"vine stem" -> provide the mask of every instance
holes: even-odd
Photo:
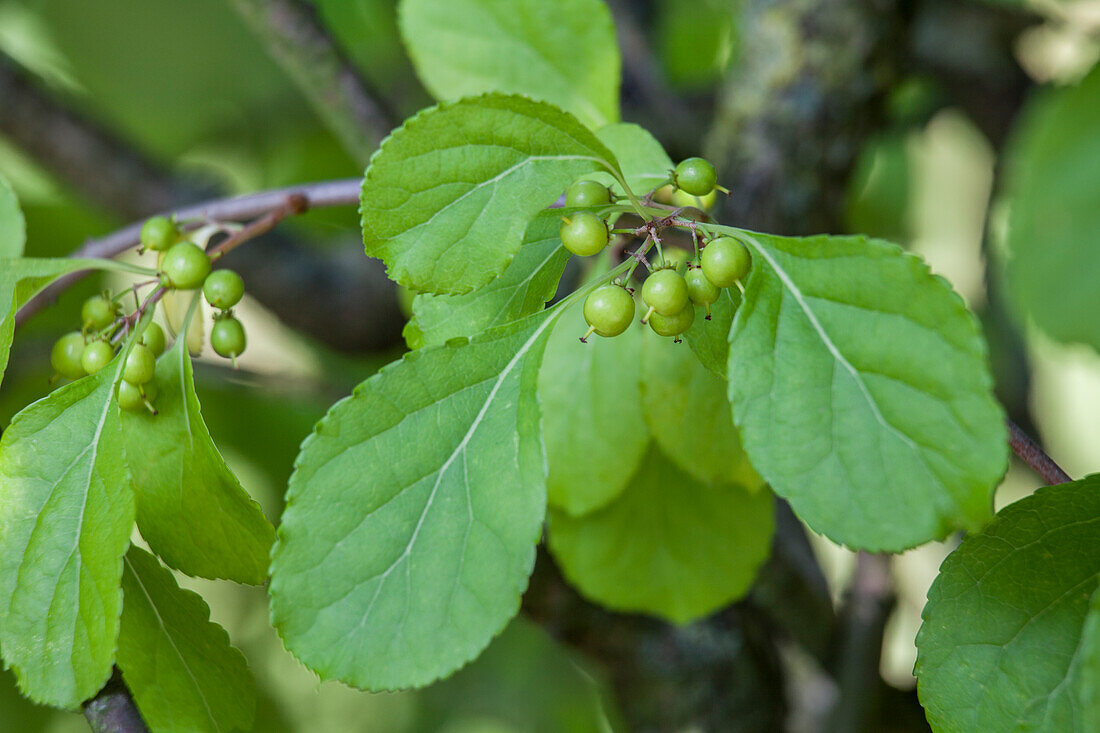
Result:
[[[1071,482],[1072,478],[1026,433],[1011,420],[1006,419],[1006,423],[1009,433],[1009,443],[1014,453],[1046,481],[1051,485]]]

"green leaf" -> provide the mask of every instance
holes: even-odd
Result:
[[[754,491],[762,485],[761,479],[752,468],[742,447],[740,435],[734,425],[726,391],[726,382],[704,368],[689,349],[645,329],[643,351],[642,405],[646,422],[664,455],[697,480],[704,482],[732,482]]]
[[[1088,613],[1084,622],[1080,647],[1082,651],[1080,673],[1076,675],[1077,684],[1075,693],[1082,704],[1082,718],[1085,730],[1100,730],[1100,588],[1092,596]]]
[[[735,287],[721,289],[718,301],[710,306],[711,320],[705,319],[702,309],[697,309],[697,316],[692,325],[684,336],[686,342],[701,364],[720,378],[726,380],[729,360],[729,332],[736,312],[742,301],[741,292]]]
[[[418,75],[432,95],[443,102],[488,92],[524,94],[553,104],[573,114],[593,129],[619,119],[620,58],[611,14],[602,0],[560,0],[550,3],[539,0],[402,0],[399,6],[399,27]]]
[[[1097,648],[1095,595],[1100,575],[1100,474],[1076,482],[1045,488],[1004,508],[982,533],[969,536],[945,561],[930,590],[917,643],[918,692],[932,728],[937,731],[1017,730],[1046,731],[1096,730],[1085,723],[1086,714],[1096,720],[1095,696],[1082,696],[1084,682],[1095,682]]]
[[[133,547],[125,555],[122,583],[124,602],[118,644],[118,665],[144,719],[152,730],[222,731],[251,730],[255,707],[254,683],[243,655],[230,645],[228,636],[222,628],[209,620],[209,608],[198,594],[179,588],[171,573],[146,551]]]
[[[516,96],[492,94],[433,107],[417,114],[385,140],[367,170],[360,202],[366,254],[385,260],[391,279],[420,292],[463,294],[486,284],[503,271],[519,248],[531,218],[555,201],[572,179],[595,170],[615,170],[614,158],[594,136],[570,115],[550,105]]]
[[[1100,123],[1100,67],[1077,86],[1047,93],[1033,101],[1007,154],[1006,197],[1009,212],[1006,243],[1009,251],[1007,270],[1011,306],[1032,319],[1042,330],[1059,341],[1085,343],[1100,351],[1100,291],[1094,286],[1100,278],[1100,251],[1097,247],[1097,232],[1100,227],[1100,210],[1096,205],[1095,193],[1100,184],[1100,142],[1095,133]]]
[[[132,475],[137,505],[137,523],[146,542],[168,565],[190,575],[211,578],[228,578],[242,583],[259,584],[266,580],[269,552],[274,539],[274,529],[226,465],[211,438],[201,415],[186,340],[181,338],[158,360],[155,381],[158,391],[155,403],[158,413],[122,411],[122,421],[126,458]]]
[[[484,287],[465,295],[417,294],[413,304],[413,317],[406,326],[405,335],[411,349],[441,344],[455,337],[469,337],[542,310],[555,293],[569,255],[562,245],[559,236],[561,221],[559,212],[548,211],[536,217],[528,227],[523,244],[516,256],[501,275]]]
[[[21,257],[24,250],[26,234],[25,221],[16,196],[8,181],[0,173],[0,260]]]
[[[767,556],[774,527],[773,495],[766,491],[751,492],[732,483],[706,484],[696,481],[672,462],[653,444],[624,492],[612,503],[598,511],[578,518],[550,510],[549,546],[567,579],[588,598],[614,610],[654,614],[677,623],[685,623],[717,610],[746,593]]]
[[[130,478],[123,456],[114,385],[121,371],[122,359],[116,358],[110,367],[61,388],[18,413],[0,439],[0,599],[0,650],[6,663],[15,670],[22,691],[33,700],[56,707],[73,708],[96,693],[108,679],[114,658],[122,600],[120,589],[122,557],[128,547],[135,514]]]
[[[636,325],[619,336],[607,339],[592,335],[586,345],[578,340],[587,328],[582,314],[583,302],[579,299],[566,310],[549,339],[539,374],[538,395],[542,410],[542,429],[549,467],[547,485],[550,505],[574,515],[583,515],[604,506],[621,493],[644,455],[649,439],[649,431],[643,418],[641,406],[641,327]]]
[[[956,529],[979,530],[991,516],[993,491],[1007,467],[1007,441],[1002,410],[992,396],[985,347],[977,322],[945,280],[932,275],[921,260],[888,243],[859,237],[816,237],[797,239],[733,232],[749,245],[753,260],[744,303],[737,312],[730,335],[729,395],[751,464],[813,529],[852,547],[878,551],[897,551],[945,536]]]
[[[15,316],[19,309],[52,282],[64,274],[89,269],[147,272],[142,268],[109,260],[83,260],[60,258],[53,259],[37,258],[20,258],[16,259],[0,259],[0,381],[2,381],[9,357],[11,344],[14,334]]]
[[[737,0],[658,0],[653,25],[661,30],[656,40],[655,52],[661,63],[663,73],[671,85],[678,88],[697,89],[715,84],[720,81],[725,70],[736,55],[738,43],[738,24],[743,3]]]
[[[532,567],[545,507],[545,467],[535,392],[539,359],[557,311],[547,311],[477,338],[414,351],[361,384],[350,397],[336,404],[304,444],[288,489],[288,501],[273,554],[271,589],[272,620],[289,650],[320,675],[372,690],[421,686],[450,673],[477,655],[514,615]]]
[[[639,195],[644,195],[666,183],[674,165],[661,144],[644,128],[632,123],[615,123],[599,129],[596,134],[599,139],[614,155],[628,184],[633,192]],[[600,173],[592,177],[611,185],[616,191],[623,193],[621,185],[609,174]]]

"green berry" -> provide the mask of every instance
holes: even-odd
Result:
[[[575,213],[568,219],[564,219],[560,231],[560,236],[564,246],[572,253],[582,256],[588,256],[597,254],[608,244],[609,234],[606,224],[601,218],[590,212],[581,211]]]
[[[179,231],[173,222],[164,216],[155,216],[146,221],[141,230],[140,237],[141,246],[145,249],[157,251],[166,251],[178,241]]]
[[[691,301],[696,305],[707,306],[717,301],[721,290],[709,280],[701,268],[692,266],[685,275],[685,279]]]
[[[140,339],[140,343],[148,347],[153,353],[154,357],[158,357],[165,351],[166,345],[166,337],[163,328],[155,322],[150,322],[144,331]]]
[[[566,191],[565,203],[566,207],[590,207],[611,204],[611,194],[609,189],[601,183],[591,180],[577,180]]]
[[[105,341],[99,340],[87,344],[81,356],[81,365],[84,371],[90,375],[96,373],[109,364],[114,357],[114,351],[110,344]]]
[[[122,375],[124,380],[136,385],[146,384],[153,379],[155,371],[155,357],[153,351],[145,345],[139,343],[134,345],[127,356]]]
[[[51,364],[54,370],[63,377],[76,380],[87,374],[81,365],[81,357],[85,349],[85,340],[81,332],[73,331],[62,336],[54,345],[51,352]]]
[[[102,295],[96,295],[87,299],[83,304],[81,312],[83,326],[86,330],[97,331],[106,327],[114,321],[117,311],[116,303]]]
[[[729,237],[722,237],[707,244],[702,251],[700,259],[703,273],[713,284],[719,287],[730,287],[747,274],[751,263],[750,255],[742,243],[736,239]]]
[[[210,334],[211,344],[215,352],[224,357],[234,359],[245,350],[247,343],[245,332],[241,322],[234,317],[229,316],[215,320]]]
[[[138,411],[146,407],[146,400],[150,403],[156,398],[157,390],[155,384],[151,382],[144,385],[137,385],[122,379],[118,387],[118,401],[121,408],[130,411]]]
[[[672,316],[666,316],[653,312],[648,321],[654,332],[661,336],[676,337],[685,332],[690,328],[695,318],[695,310],[693,306],[689,306]]]
[[[188,290],[199,288],[210,273],[211,265],[209,258],[201,248],[190,242],[181,242],[172,246],[165,255],[161,266],[170,286],[177,289]]]
[[[601,337],[614,337],[624,332],[633,321],[635,313],[635,302],[630,293],[621,285],[608,284],[598,287],[587,296],[583,309],[584,318],[589,325],[589,332],[580,340],[584,341],[593,331]]]
[[[685,280],[673,269],[659,269],[649,275],[643,284],[641,293],[643,300],[649,308],[645,321],[654,311],[664,316],[673,316],[685,309],[689,301],[689,294]]]
[[[674,174],[674,181],[676,188],[694,196],[704,197],[711,193],[716,187],[717,179],[715,168],[709,161],[698,157],[693,157],[681,161],[676,167]]]
[[[244,295],[244,285],[240,276],[235,271],[222,269],[211,273],[205,280],[203,287],[203,293],[208,303],[215,308],[228,309],[236,305]]]
[[[667,267],[683,272],[683,266],[689,262],[691,256],[686,250],[672,247],[667,247],[662,251],[664,263]]]

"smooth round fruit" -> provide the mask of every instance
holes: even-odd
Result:
[[[673,316],[685,309],[689,301],[689,294],[685,280],[673,269],[660,269],[649,275],[643,284],[641,293],[643,301],[654,311],[665,316]]]
[[[157,389],[154,383],[150,383],[140,386],[122,379],[118,387],[118,400],[121,408],[130,411],[138,411],[146,407],[145,403],[147,399],[151,403],[157,394]]]
[[[51,364],[54,370],[63,377],[74,380],[83,377],[86,373],[81,364],[81,357],[85,349],[85,340],[81,332],[73,331],[62,336],[54,345],[51,352]]]
[[[235,317],[228,317],[215,320],[210,334],[211,344],[215,352],[226,358],[234,358],[240,355],[245,350],[247,343],[245,332],[241,323]]]
[[[611,202],[611,195],[609,189],[601,183],[591,180],[579,180],[570,185],[566,192],[565,203],[566,207],[588,207],[606,205]]]
[[[158,357],[165,351],[166,345],[166,337],[163,328],[158,324],[154,322],[148,324],[140,339],[140,343],[148,347],[153,353],[154,357]]]
[[[694,196],[704,197],[716,188],[717,178],[715,168],[709,161],[698,157],[692,157],[682,161],[675,167],[674,178],[676,188]]]
[[[590,212],[574,212],[569,219],[564,220],[560,230],[560,236],[564,246],[572,253],[582,256],[588,256],[598,254],[608,244],[609,234],[606,224],[601,218]]]
[[[161,267],[168,280],[169,285],[173,288],[187,290],[196,289],[202,286],[211,269],[211,263],[205,252],[198,246],[190,242],[181,242],[172,246],[166,253]]]
[[[695,310],[693,306],[689,306],[673,316],[664,316],[659,313],[653,313],[648,320],[649,324],[654,332],[662,336],[675,337],[687,331],[695,320]]]
[[[589,294],[584,303],[583,312],[586,322],[602,337],[614,337],[624,332],[633,321],[635,313],[635,302],[630,293],[623,286],[609,284],[598,287]]]
[[[700,267],[690,267],[685,276],[690,299],[694,304],[704,306],[712,304],[717,301],[721,290],[708,279]]]
[[[114,351],[110,344],[105,341],[98,340],[87,344],[81,356],[81,365],[84,371],[89,375],[94,374],[109,364],[114,357]]]
[[[704,196],[695,196],[687,193],[681,190],[675,190],[671,196],[671,204],[678,207],[693,207],[705,212],[712,209],[717,200],[717,191],[713,190],[708,194]]]
[[[130,352],[127,356],[123,371],[123,379],[133,384],[139,385],[148,383],[153,379],[155,370],[155,357],[153,351],[145,345],[139,343],[134,345]]]
[[[83,326],[86,330],[97,331],[106,327],[114,321],[116,313],[116,304],[102,295],[96,295],[87,299],[82,305],[81,314]]]
[[[140,235],[140,243],[143,248],[156,251],[166,251],[178,241],[179,231],[173,222],[164,216],[155,216],[146,221],[142,228]]]
[[[663,251],[664,264],[668,267],[682,273],[684,269],[683,266],[687,264],[691,258],[690,253],[683,249],[676,247],[666,247]]]
[[[215,308],[228,309],[236,305],[244,295],[244,284],[240,276],[235,271],[223,269],[212,272],[205,280],[203,284],[203,293],[208,303]]]
[[[730,287],[747,274],[750,268],[751,260],[749,253],[741,242],[731,237],[722,237],[707,244],[702,251],[700,259],[703,273],[713,284],[719,287]]]

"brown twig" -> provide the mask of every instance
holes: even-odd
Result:
[[[241,244],[271,230],[282,221],[290,216],[299,215],[308,211],[310,204],[309,199],[299,193],[292,193],[286,197],[284,204],[252,222],[211,249],[209,253],[212,258],[217,258],[234,249]]]
[[[1006,420],[1009,433],[1009,443],[1014,453],[1046,481],[1051,485],[1067,483],[1073,480],[1036,442],[1011,420]]]

